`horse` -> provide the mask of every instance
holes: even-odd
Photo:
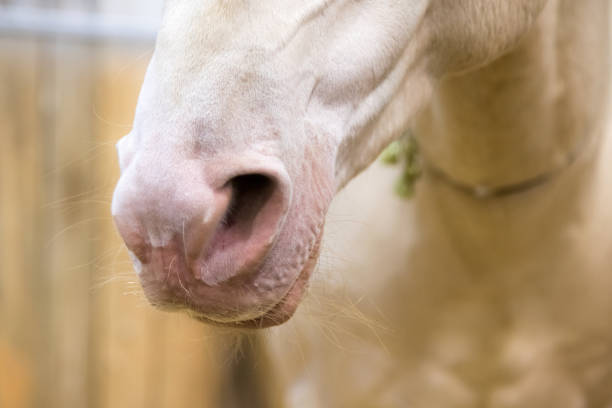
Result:
[[[209,325],[244,330],[269,328],[264,347],[271,359],[269,380],[257,383],[281,391],[273,405],[299,407],[610,407],[612,403],[612,328],[607,321],[611,305],[612,223],[609,151],[607,142],[608,34],[608,0],[517,0],[509,3],[480,0],[396,0],[221,1],[169,0],[139,99],[132,131],[118,143],[121,174],[112,200],[112,215],[131,255],[147,299],[159,308],[183,310]],[[349,185],[370,202],[371,230],[363,229],[350,252],[364,259],[339,271],[316,271],[331,200],[393,141],[410,131],[417,141],[422,169],[413,203],[402,203],[381,189],[373,175]],[[298,307],[306,293],[320,308]],[[361,317],[341,312],[343,300]]]

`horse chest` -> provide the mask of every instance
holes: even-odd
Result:
[[[550,318],[536,310],[530,315],[526,309],[507,307],[513,303],[510,299],[498,299],[493,304],[489,296],[475,297],[452,301],[432,313],[433,321],[429,329],[424,328],[420,339],[408,341],[421,352],[413,356],[394,392],[398,397],[410,402],[412,407],[476,407],[509,408],[530,406],[563,408],[607,406],[612,400],[609,383],[612,378],[610,367],[612,356],[608,332],[592,328],[572,329],[573,321]]]

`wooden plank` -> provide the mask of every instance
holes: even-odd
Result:
[[[48,145],[41,119],[41,103],[43,89],[39,71],[40,45],[30,40],[15,41],[9,38],[1,38],[0,43],[0,53],[2,77],[0,119],[2,138],[0,177],[1,208],[0,257],[0,342],[12,361],[4,363],[14,367],[16,376],[4,377],[10,384],[0,383],[0,402],[13,390],[27,388],[25,394],[17,400],[9,396],[10,406],[34,404],[38,406],[49,397],[50,359],[46,349],[49,329],[47,308],[47,279],[40,272],[45,264],[44,248],[44,233],[47,229],[48,221],[40,207],[45,196],[44,177],[45,149]],[[15,383],[29,385],[15,388]],[[19,373],[25,375],[22,380]]]
[[[49,306],[52,332],[49,340],[54,353],[55,381],[55,407],[87,406],[87,387],[89,308],[89,297],[93,224],[96,216],[95,208],[89,205],[89,197],[96,188],[92,183],[92,171],[88,156],[92,148],[93,138],[91,134],[91,63],[92,52],[89,46],[71,43],[50,45],[53,65],[51,109],[54,117],[54,141],[49,160],[50,167],[45,180],[50,189],[49,201],[44,205],[53,223],[50,235],[44,247],[49,259],[50,297]]]
[[[16,172],[26,181],[36,170],[19,164],[27,154],[32,154],[33,147],[30,139],[23,135],[19,135],[20,128],[18,107],[26,101],[32,101],[36,92],[36,72],[32,70],[23,70],[17,73],[12,58],[15,48],[15,43],[3,37],[0,41],[0,81],[3,85],[0,90],[0,281],[0,366],[12,369],[10,375],[0,373],[0,406],[25,407],[31,404],[32,378],[35,374],[35,363],[31,357],[31,351],[35,348],[31,334],[23,324],[23,320],[27,321],[36,317],[27,294],[29,287],[26,272],[28,261],[23,254],[22,249],[27,237],[21,218],[27,214],[27,208],[23,207],[26,194]],[[37,46],[31,42],[23,44],[21,59],[17,64],[21,64],[36,60]],[[21,86],[24,78],[31,79],[30,86]]]

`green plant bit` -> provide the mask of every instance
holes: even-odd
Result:
[[[381,162],[388,165],[401,165],[403,170],[395,185],[394,189],[396,194],[403,198],[413,198],[415,191],[415,184],[421,173],[421,168],[417,141],[409,130],[399,139],[393,142],[384,150],[380,156]]]

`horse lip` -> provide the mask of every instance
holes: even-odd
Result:
[[[213,319],[196,312],[195,318],[205,323],[223,328],[240,329],[262,329],[272,327],[286,322],[293,316],[302,297],[306,289],[310,277],[316,266],[320,250],[322,231],[321,231],[309,256],[307,261],[302,269],[289,289],[281,299],[259,316],[251,319],[231,321],[224,322]]]
[[[316,266],[320,249],[323,228],[322,226],[306,261],[287,291],[282,295],[278,301],[269,303],[267,307],[260,309],[261,313],[251,317],[233,319],[230,317],[218,318],[207,316],[208,307],[197,302],[197,296],[207,296],[203,294],[199,295],[194,293],[181,284],[182,289],[189,293],[188,297],[177,303],[176,293],[172,293],[176,288],[158,288],[159,283],[166,285],[168,279],[146,271],[146,264],[142,265],[145,269],[139,274],[145,294],[151,303],[162,310],[184,310],[192,317],[205,323],[219,327],[238,329],[260,329],[282,324],[291,318],[304,294],[310,277]],[[239,281],[246,278],[242,276],[233,278]],[[215,287],[203,284],[211,290]],[[221,288],[216,288],[216,293]],[[242,281],[243,285],[248,283]],[[182,272],[177,273],[183,276]],[[244,313],[248,315],[248,311]]]

